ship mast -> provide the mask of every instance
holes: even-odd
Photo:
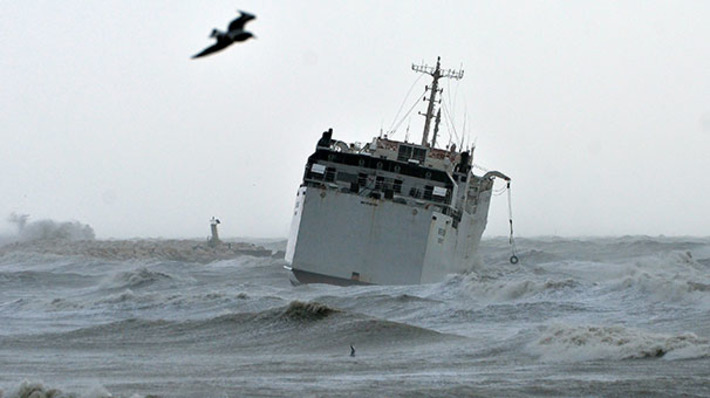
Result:
[[[439,115],[436,119],[435,133],[431,143],[429,143],[429,135],[431,120],[435,117],[434,110],[436,99],[436,94],[441,92],[444,90],[438,88],[438,80],[441,78],[452,78],[458,80],[462,78],[464,73],[462,69],[457,71],[452,69],[442,70],[440,67],[440,57],[437,57],[437,62],[436,67],[432,67],[424,65],[416,65],[412,64],[412,68],[415,72],[424,73],[432,76],[432,84],[431,88],[427,86],[426,89],[431,91],[427,102],[429,102],[426,114],[420,113],[421,115],[425,116],[425,123],[421,145],[434,147],[436,140],[436,134],[438,130],[438,123],[440,119]],[[440,109],[438,113],[440,115]]]

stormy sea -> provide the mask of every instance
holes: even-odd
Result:
[[[633,236],[610,238],[541,238],[517,240],[520,262],[511,265],[508,239],[485,238],[475,270],[463,275],[452,275],[440,283],[417,286],[375,286],[341,287],[325,285],[291,286],[283,257],[285,241],[234,241],[216,249],[198,241],[138,240],[102,241],[78,237],[7,242],[0,249],[0,397],[391,397],[612,397],[710,397],[710,239]]]

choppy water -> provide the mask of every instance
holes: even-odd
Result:
[[[107,397],[376,396],[396,397],[465,396],[710,396],[710,239],[627,237],[610,239],[522,239],[517,242],[522,262],[511,266],[506,240],[484,240],[480,268],[466,275],[452,276],[442,283],[419,286],[338,287],[322,285],[291,287],[282,260],[244,256],[207,264],[147,259],[122,261],[77,255],[57,255],[15,251],[0,256],[0,397],[49,396]],[[356,347],[356,356],[351,358],[349,344]]]

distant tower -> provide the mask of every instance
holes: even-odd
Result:
[[[438,88],[439,80],[441,78],[450,78],[458,80],[462,78],[464,73],[463,70],[451,70],[453,69],[442,70],[440,66],[440,57],[437,57],[437,62],[436,67],[432,67],[424,65],[412,65],[412,69],[416,72],[428,74],[432,77],[432,87],[425,87],[430,91],[430,95],[427,101],[429,102],[426,114],[422,114],[425,118],[425,123],[421,145],[434,147],[436,139],[436,134],[438,131],[438,125],[440,118],[440,109],[435,117],[434,109],[436,101],[436,95],[442,92],[444,90]],[[437,117],[434,138],[430,144],[429,140],[429,135],[431,119]],[[439,104],[441,101],[439,98]]]
[[[218,233],[218,229],[217,227],[220,223],[219,219],[212,217],[210,221],[211,231],[211,237],[209,241],[209,246],[214,247],[220,244],[221,244]]]

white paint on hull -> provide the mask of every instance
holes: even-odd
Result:
[[[441,281],[449,274],[468,270],[473,266],[475,253],[486,224],[491,191],[481,193],[475,215],[464,213],[456,229],[451,216],[441,213],[441,207],[435,205],[423,206],[414,206],[383,199],[368,198],[356,194],[323,188],[302,186],[298,191],[286,255],[286,260],[293,269],[344,279],[355,279],[361,282],[380,284],[417,284]]]

